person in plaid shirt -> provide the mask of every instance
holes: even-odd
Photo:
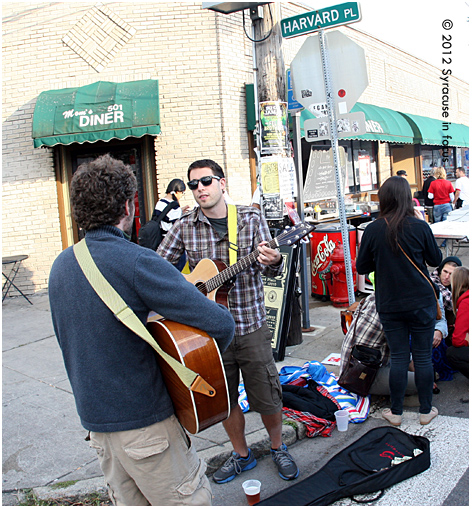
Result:
[[[213,475],[214,482],[224,483],[232,480],[243,471],[254,468],[257,462],[245,439],[245,419],[238,402],[240,375],[241,371],[251,409],[259,413],[271,440],[271,454],[281,477],[286,480],[295,479],[299,474],[299,470],[282,439],[282,391],[272,351],[271,341],[272,335],[266,323],[263,285],[261,275],[276,277],[282,273],[282,258],[279,251],[265,245],[272,239],[266,221],[257,208],[237,204],[237,252],[238,260],[258,249],[257,261],[237,275],[228,297],[229,307],[236,324],[235,336],[229,347],[222,355],[230,397],[230,416],[223,424],[234,449],[231,456]],[[188,169],[188,186],[192,191],[198,206],[178,220],[169,231],[156,252],[175,265],[185,251],[190,270],[194,270],[201,259],[219,259],[229,266],[228,212],[224,194],[226,179],[222,169],[215,161],[206,159],[193,162]]]

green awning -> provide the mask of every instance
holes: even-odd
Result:
[[[141,137],[145,135],[156,135],[160,134],[159,92],[157,79],[120,83],[107,82],[101,81],[78,88],[44,91],[39,96],[34,110],[32,136],[35,148],[45,146],[51,147],[58,144],[68,145],[74,143],[108,141],[114,138],[122,140],[128,137]]]
[[[384,141],[394,143],[402,143],[413,144],[414,133],[408,121],[398,112],[390,109],[363,103],[356,103],[351,111],[354,112],[364,112],[366,121],[366,134],[358,135],[342,139],[347,139],[373,141]],[[301,136],[304,137],[304,121],[310,118],[316,118],[306,109],[301,112]]]
[[[443,142],[447,141],[444,145],[469,147],[469,127],[462,124],[457,124],[422,116],[402,113],[405,118],[410,124],[413,130],[415,138],[415,142],[424,145],[443,145]]]

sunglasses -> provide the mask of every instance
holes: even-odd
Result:
[[[196,190],[198,187],[199,182],[201,182],[203,186],[209,186],[212,184],[212,180],[215,179],[219,181],[220,179],[221,181],[221,177],[217,176],[205,176],[199,179],[194,179],[188,182],[187,183],[188,186],[190,190]]]

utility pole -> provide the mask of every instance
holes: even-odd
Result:
[[[281,24],[282,14],[280,1],[262,6],[255,7],[250,9],[253,28],[254,39],[259,42],[254,43],[255,63],[257,81],[256,86],[256,110],[260,102],[273,101],[286,102],[286,86],[284,58],[282,48],[282,41]],[[300,255],[300,272],[301,284],[305,291],[302,290],[303,330],[310,330],[308,295],[304,295],[307,291],[306,244],[302,243],[301,247],[298,251]],[[303,220],[303,205],[299,197],[297,201],[299,217]],[[300,189],[304,184],[298,180],[302,177],[297,174],[297,181],[298,198],[300,195]],[[290,148],[286,147],[285,156],[291,156]],[[292,317],[298,322],[298,316],[292,313]],[[259,164],[261,157],[260,151],[257,156]],[[260,176],[260,164],[258,165],[258,179]],[[294,327],[298,327],[298,323],[293,323]]]
[[[281,17],[281,6],[279,1],[273,3],[251,9],[251,13],[257,10],[260,14],[262,11],[262,18],[253,20],[255,31],[255,39],[258,41],[270,34],[268,38],[256,44],[256,58],[258,73],[258,98],[259,102],[270,101],[285,101],[286,94],[285,83],[285,68],[282,47],[282,39],[280,23]]]

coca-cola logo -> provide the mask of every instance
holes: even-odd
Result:
[[[312,263],[312,274],[313,276],[322,271],[328,266],[329,262],[329,257],[334,250],[336,246],[334,241],[330,239],[328,241],[328,234],[326,234],[322,240],[318,243],[316,254]]]

